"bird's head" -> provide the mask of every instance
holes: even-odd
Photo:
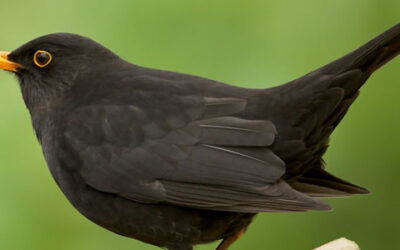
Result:
[[[65,33],[58,33],[40,37],[25,44],[11,52],[0,52],[0,69],[12,72],[17,76],[20,84],[25,101],[28,107],[42,102],[74,86],[78,77],[103,68],[119,58],[116,55],[101,45],[88,38],[77,35]]]

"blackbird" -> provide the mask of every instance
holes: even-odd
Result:
[[[30,112],[34,129],[51,173],[61,190],[77,210],[93,222],[113,232],[171,250],[190,250],[194,245],[222,239],[219,250],[226,249],[243,234],[255,215],[260,212],[297,212],[311,210],[329,210],[330,206],[316,197],[336,197],[369,193],[366,189],[336,177],[326,171],[322,157],[327,149],[329,137],[359,93],[359,89],[374,71],[400,53],[400,23],[354,51],[304,76],[280,86],[266,89],[251,89],[232,86],[219,82],[190,75],[141,67],[127,62],[103,46],[85,37],[64,33],[50,34],[31,41],[11,52],[1,52],[0,68],[12,72],[17,76],[25,103]]]

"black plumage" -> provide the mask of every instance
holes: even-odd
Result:
[[[65,33],[53,34],[38,38],[9,53],[1,53],[0,67],[13,72],[18,76],[24,100],[30,112],[34,128],[53,177],[70,202],[84,215],[94,222],[116,233],[169,249],[182,250],[192,249],[193,245],[225,238],[219,249],[226,249],[247,227],[257,212],[287,212],[330,209],[329,205],[315,198],[368,193],[366,189],[337,178],[326,171],[322,157],[328,146],[329,137],[357,96],[359,89],[372,73],[400,52],[400,23],[357,50],[317,70],[284,85],[268,89],[249,89],[236,87],[195,76],[146,68],[130,64],[102,46],[87,38]],[[39,52],[40,62],[34,60]]]

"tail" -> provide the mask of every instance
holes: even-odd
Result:
[[[342,196],[361,193],[369,193],[366,189],[355,185],[334,176],[325,171],[322,157],[328,146],[329,136],[342,119],[350,106],[357,97],[359,92],[359,88],[364,84],[371,74],[400,53],[400,23],[399,23],[358,49],[333,62],[326,65],[304,76],[286,84],[269,90],[270,95],[267,99],[278,95],[281,99],[273,103],[274,109],[269,111],[268,116],[277,117],[275,121],[282,129],[278,132],[279,136],[274,149],[283,160],[288,163],[287,172],[284,178],[297,190],[316,197],[331,196]],[[276,115],[274,110],[279,111]],[[284,116],[285,120],[280,119]]]
[[[293,188],[312,197],[342,197],[349,196],[355,194],[366,194],[371,193],[367,189],[356,185],[349,182],[341,179],[329,173],[323,169],[319,166],[311,169],[304,174],[295,182],[291,184]]]
[[[400,23],[397,24],[358,49],[335,61],[321,68],[321,73],[332,74],[338,74],[355,69],[359,69],[365,74],[369,76],[375,71],[394,58],[400,53]]]

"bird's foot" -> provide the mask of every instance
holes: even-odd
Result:
[[[235,242],[245,233],[246,229],[247,228],[243,228],[243,229],[228,237],[223,240],[217,248],[216,250],[228,250],[231,245]]]

